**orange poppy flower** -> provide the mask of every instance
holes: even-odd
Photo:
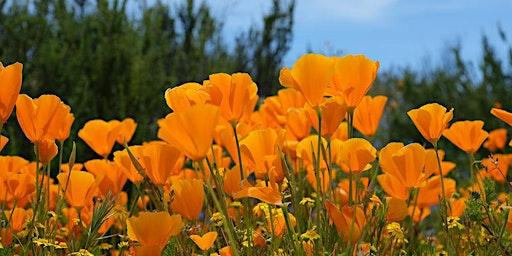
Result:
[[[28,219],[33,216],[33,211],[32,209],[26,210],[24,208],[16,207],[12,210],[5,210],[4,213],[7,218],[9,221],[9,225],[12,229],[14,231],[18,232],[23,230],[23,225],[27,220]]]
[[[413,221],[413,222],[417,223],[422,221],[431,214],[431,212],[430,208],[426,207],[427,208],[421,208],[417,206],[415,207],[411,205],[411,206],[408,207],[408,212],[410,217],[411,216]],[[414,216],[411,215],[413,215],[414,213]]]
[[[66,200],[70,206],[80,208],[93,204],[93,197],[99,195],[100,191],[98,187],[102,180],[104,176],[101,175],[95,178],[93,174],[87,172],[79,171],[72,171],[65,173],[61,173],[57,175],[57,179],[61,185],[61,188],[65,193]]]
[[[453,108],[446,112],[448,110],[443,106],[436,103],[431,103],[422,106],[422,107],[408,111],[407,113],[421,134],[425,139],[431,143],[437,143],[443,132],[447,128],[448,124],[453,118]]]
[[[44,164],[48,163],[56,156],[58,152],[58,148],[54,140],[46,139],[44,139],[36,143],[37,145],[38,152],[37,153],[37,158],[38,156],[40,162]]]
[[[484,142],[483,147],[488,149],[489,151],[493,153],[497,151],[498,149],[500,150],[504,150],[507,140],[507,129],[503,128],[499,128],[489,132],[489,137],[488,135],[487,141]],[[1,150],[1,145],[0,148]]]
[[[312,124],[311,120],[309,117],[308,111],[304,108],[290,108],[286,114],[286,125],[287,137],[292,137],[296,140],[301,140],[305,138],[310,135]]]
[[[8,173],[16,173],[20,171],[23,167],[29,163],[30,162],[21,157],[17,156],[0,156],[0,178],[1,180],[5,180]]]
[[[276,96],[272,96],[265,98],[265,99],[259,108],[257,112],[263,116],[263,123],[265,127],[275,127],[273,128],[281,127],[285,124],[286,120],[286,116],[289,109],[294,108],[300,109],[304,107],[305,103],[305,99],[301,92],[295,89],[291,88],[283,88],[278,91]]]
[[[248,197],[255,198],[266,203],[276,205],[282,205],[282,196],[277,183],[276,184],[276,179],[273,169],[269,173],[269,180],[268,185],[258,184],[261,186],[251,187],[245,187],[240,191],[234,194],[234,198],[235,200]]]
[[[61,121],[61,123],[58,127],[58,130],[55,139],[59,141],[64,141],[69,137],[71,128],[73,123],[75,119],[74,115],[67,110],[71,110],[65,107],[64,107],[64,113],[65,113]]]
[[[234,131],[232,126],[226,122],[218,124],[215,129],[214,137],[216,144],[224,148],[228,153],[233,161],[237,165],[239,160],[238,155],[237,143],[235,137]],[[248,134],[253,128],[244,123],[238,123],[236,127],[237,134],[239,141],[242,141]]]
[[[93,174],[96,177],[100,176],[104,176],[99,186],[102,195],[106,196],[110,191],[111,195],[116,195],[121,191],[127,180],[127,178],[121,167],[114,162],[103,159],[94,159],[83,163],[88,172]],[[73,170],[76,171],[75,167]]]
[[[377,179],[381,187],[388,196],[402,200],[407,200],[409,197],[409,189],[405,186],[396,178],[393,175],[385,173],[377,176]]]
[[[316,177],[314,168],[310,167],[311,168],[307,168],[306,173],[307,171],[307,180],[311,186],[316,192],[320,191],[323,193],[327,193],[331,185],[329,178],[330,177],[335,177],[335,170],[333,169],[329,170],[332,173],[329,177],[329,173],[326,167],[321,167],[320,174],[319,172],[320,184],[321,190],[317,189]]]
[[[373,61],[362,55],[349,55],[342,57],[334,57],[332,58],[335,65],[335,70],[330,84],[327,90],[328,94],[342,96],[349,109],[357,107],[362,99],[367,93],[372,85],[376,77],[378,69],[380,65],[378,61]]]
[[[117,139],[119,134],[123,128],[118,122],[108,122],[99,119],[89,120],[91,121],[86,122],[83,128],[79,130],[78,135],[91,149],[99,155],[105,158],[109,155]]]
[[[211,99],[211,103],[220,107],[222,116],[228,123],[236,123],[241,120],[247,121],[254,109],[259,98],[257,94],[258,88],[247,73],[236,73],[231,75],[223,73],[218,73],[209,75],[209,79],[205,84],[205,89],[209,92]]]
[[[451,207],[450,207],[447,209],[449,217],[450,216],[454,216],[459,217],[463,214],[466,207],[466,204],[467,198],[462,197],[460,198],[451,200]]]
[[[175,112],[181,112],[187,109],[193,105],[205,103],[210,103],[210,95],[201,84],[193,82],[189,82],[172,88],[167,89],[165,93],[165,99],[167,106]]]
[[[138,183],[143,182],[144,178],[139,172],[133,163],[128,153],[127,149],[122,149],[124,150],[114,152],[114,162],[119,166],[120,166],[126,177],[133,183]],[[142,146],[138,145],[134,146],[130,146],[128,147],[130,151],[136,159],[140,159],[139,150]]]
[[[320,106],[322,114],[322,127],[321,134],[327,138],[330,138],[331,136],[337,129],[345,117],[347,112],[347,106],[341,97],[330,97],[323,102]],[[309,106],[308,111],[309,116],[315,130],[318,132],[318,116],[316,112],[317,111],[310,107]]]
[[[273,208],[271,212],[271,214],[267,207],[265,207],[265,217],[267,224],[267,229],[268,231],[272,231],[276,237],[282,237],[282,236],[287,229],[286,221],[285,218],[284,213],[282,209],[277,209]],[[296,219],[294,215],[290,213],[286,213],[288,214],[288,218],[292,227],[295,227],[296,223]]]
[[[225,156],[224,153],[224,149],[220,146],[216,144],[214,144],[209,151],[205,159],[201,160],[203,164],[205,173],[206,173],[206,177],[211,177],[212,172],[216,173],[217,169],[222,176],[222,172],[219,171],[225,169],[223,168],[228,168],[231,164],[231,159],[229,156]]]
[[[25,173],[7,173],[7,179],[5,180],[8,192],[9,192],[13,199],[19,200],[29,195],[34,192],[35,192],[36,188],[35,180],[33,176],[29,174]]]
[[[199,179],[183,179],[174,181],[171,188],[174,192],[174,196],[171,205],[171,209],[175,212],[179,213],[185,218],[189,220],[197,220],[199,217],[203,207],[204,198],[204,194],[203,181]]]
[[[359,240],[362,234],[364,228],[366,224],[366,217],[363,208],[358,206],[352,206],[344,205],[340,211],[333,203],[327,201],[325,204],[326,209],[330,219],[334,224],[336,228],[338,233],[341,237],[344,242],[348,242],[355,243]],[[354,215],[354,210],[356,212]]]
[[[408,210],[406,200],[404,200],[392,197],[387,197],[386,200],[387,204],[387,208],[386,219],[389,222],[396,222],[400,221],[405,218],[408,214]]]
[[[376,158],[377,150],[372,146],[370,142],[364,139],[360,138],[352,138],[341,142],[339,148],[337,148],[338,152],[334,161],[340,166],[343,171],[348,172],[360,172],[365,171],[371,168],[371,164]]]
[[[368,187],[369,182],[369,178],[367,177],[360,177],[360,179],[356,181],[354,178],[352,181],[352,199],[353,197],[355,202],[361,202],[365,194]],[[349,200],[350,186],[350,180],[348,179],[342,179],[338,184],[335,190],[336,194],[340,199],[341,205],[343,205],[348,204]],[[356,194],[356,186],[358,183],[362,186],[359,189],[358,194]],[[334,174],[333,177],[335,177]]]
[[[494,108],[492,108],[490,112],[490,113],[506,123],[510,126],[512,126],[512,113],[506,111],[502,109]]]
[[[194,242],[202,251],[206,251],[212,247],[218,235],[218,233],[214,231],[206,233],[202,236],[196,235],[191,235],[189,236]]]
[[[136,248],[136,255],[160,255],[167,243],[170,237],[178,235],[184,227],[184,225],[180,215],[171,215],[167,212],[140,212],[138,217],[131,217],[126,220],[127,230],[127,234],[130,240],[139,242],[141,246]],[[155,232],[155,227],[158,227],[158,232]]]
[[[219,254],[222,256],[232,256],[234,255],[233,248],[232,246],[226,246],[220,249],[219,250]]]
[[[280,72],[279,80],[282,85],[286,87],[294,88],[299,91],[300,91],[306,100],[311,106],[316,107],[320,106],[323,101],[324,93],[334,74],[334,64],[332,60],[324,55],[316,54],[305,54],[298,59],[291,70],[285,67]]]
[[[22,73],[23,65],[17,62],[6,67],[0,62],[0,80],[2,93],[0,95],[0,129],[10,116],[12,112],[21,88],[22,82]]]
[[[297,157],[303,159],[305,165],[313,165],[313,164],[315,160],[318,155],[318,135],[310,135],[304,139],[299,142],[296,147],[296,151]],[[325,149],[327,148],[327,140],[322,137],[321,141],[322,143],[321,147]],[[325,158],[320,158],[322,159],[320,165],[321,167],[326,165],[325,161],[322,160]]]
[[[484,169],[483,173],[485,177],[491,178],[500,183],[505,183],[507,180],[510,165],[512,158],[510,154],[493,154],[491,159],[490,157],[482,159],[481,165],[485,168]]]
[[[197,104],[181,112],[168,114],[165,118],[158,121],[159,128],[158,133],[158,137],[174,146],[184,153],[186,156],[195,161],[205,158],[212,144],[214,132],[220,116],[220,111],[219,107],[209,104]]]
[[[9,140],[8,138],[2,135],[0,135],[0,152],[3,149],[8,142]]]
[[[431,148],[426,150],[425,167],[425,171],[428,173],[432,173],[436,175],[440,175],[440,172],[437,157],[435,151],[435,149]],[[441,161],[441,166],[443,174],[443,176],[445,176],[453,170],[456,166],[456,164],[452,162],[448,161],[443,161],[444,157],[445,154],[443,150],[438,150],[438,154]]]
[[[476,153],[482,144],[488,136],[488,132],[482,129],[485,122],[478,120],[474,121],[458,121],[453,123],[449,129],[444,130],[443,135],[455,145],[467,153]]]
[[[428,177],[432,174],[431,170],[424,170],[426,154],[426,150],[419,143],[413,143],[405,146],[401,143],[392,142],[385,146],[379,153],[379,162],[384,173],[392,175],[400,181],[405,187],[410,188],[420,187]]]
[[[354,128],[355,128],[364,135],[369,137],[373,137],[376,132],[379,125],[380,120],[382,116],[384,108],[388,99],[386,96],[377,96],[372,98],[371,96],[365,96],[357,107],[354,112]]]
[[[264,179],[272,168],[275,170],[277,175],[276,179],[280,181],[284,178],[284,173],[282,169],[282,164],[281,159],[278,154],[277,145],[283,145],[283,133],[279,134],[273,129],[267,128],[250,132],[244,139],[240,141],[240,150],[242,155],[247,162],[249,168],[253,170],[257,179]]]
[[[154,184],[158,186],[162,186],[167,183],[167,181],[171,175],[175,165],[181,157],[181,152],[177,149],[167,144],[158,144],[154,143],[141,146],[143,147],[138,148],[140,157],[139,162],[144,169],[145,173]]]
[[[237,165],[230,169],[227,169],[224,174],[223,185],[224,190],[227,195],[232,197],[233,195],[242,189],[242,182],[240,170],[238,165]]]
[[[348,139],[348,123],[344,121],[343,123],[342,121],[334,133],[332,134],[331,139],[331,140],[336,139],[340,139],[338,140],[344,141]]]
[[[109,124],[113,127],[117,126],[115,125],[119,125],[122,127],[118,132],[118,134],[116,138],[116,142],[121,145],[125,145],[124,144],[126,140],[126,143],[129,143],[133,136],[135,132],[137,127],[137,123],[131,118],[127,118],[121,121],[115,120],[113,120],[109,121]]]
[[[441,180],[439,175],[435,175],[426,181],[425,185],[419,189],[417,200],[417,206],[420,208],[426,208],[435,205],[437,205],[442,194]],[[443,179],[445,191],[445,197],[448,198],[456,191],[456,181],[450,178],[444,177]]]
[[[58,133],[61,126],[70,110],[70,107],[61,102],[60,98],[54,95],[43,95],[36,99],[35,100],[24,94],[20,94],[16,102],[16,115],[19,123],[26,137],[33,143],[46,139],[56,139]]]

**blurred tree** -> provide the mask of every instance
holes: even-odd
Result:
[[[448,108],[454,108],[454,121],[463,120],[483,120],[485,124],[484,128],[488,131],[502,127],[509,128],[506,124],[490,114],[491,107],[500,107],[512,112],[512,103],[509,99],[512,89],[512,60],[507,64],[502,61],[502,57],[497,54],[495,48],[489,44],[487,37],[482,36],[482,55],[477,69],[472,69],[472,63],[464,59],[461,55],[461,46],[457,45],[451,48],[442,65],[429,70],[418,71],[407,68],[397,71],[387,71],[379,72],[378,78],[370,93],[389,96],[387,110],[383,117],[382,125],[375,140],[382,146],[391,141],[418,142],[422,143],[424,140],[409,118],[406,113],[409,109],[417,108],[427,103],[437,102]],[[469,168],[467,156],[460,154],[459,150],[445,139],[440,139],[440,148],[447,150],[447,159],[458,163],[460,168],[465,169]],[[486,157],[489,152],[482,147],[477,157]],[[452,172],[457,176],[467,172]],[[507,45],[508,52],[512,52],[512,46]]]
[[[293,14],[295,6],[295,0],[286,1],[282,0],[273,0],[272,5],[272,10],[263,17],[263,29],[259,29],[254,26],[250,28],[248,32],[241,34],[236,40],[237,70],[252,70],[253,79],[259,86],[259,95],[263,97],[269,96],[275,94],[280,87],[278,80],[279,72],[282,67],[284,57],[290,48],[292,40],[292,30],[294,22],[293,18]]]
[[[261,83],[265,96],[278,89],[277,75],[282,64],[282,60],[289,48],[293,19],[294,1],[274,0],[271,10],[263,18],[264,26],[259,29],[253,26],[236,38],[251,34],[251,40],[237,40],[236,46],[245,49],[243,55],[238,51],[229,47],[222,35],[222,19],[211,15],[210,7],[204,2],[199,3],[193,0],[185,0],[173,5],[160,1],[148,6],[143,2],[123,0],[38,0],[16,1],[0,0],[0,60],[7,64],[17,61],[24,63],[24,82],[21,92],[36,97],[45,93],[55,94],[72,107],[72,111],[76,117],[70,139],[78,142],[80,162],[96,156],[75,134],[89,120],[99,118],[107,120],[133,117],[139,125],[133,143],[139,143],[156,137],[156,120],[170,112],[163,99],[165,89],[191,81],[202,82],[209,74],[217,72],[249,72],[257,83]],[[9,152],[31,158],[32,150],[17,128],[13,116],[5,129],[14,136],[8,146]],[[245,65],[240,65],[242,57],[248,59]]]

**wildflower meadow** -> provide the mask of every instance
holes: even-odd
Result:
[[[275,82],[282,85],[277,94],[264,98],[258,97],[258,86],[248,73],[213,73],[205,81],[193,81],[153,93],[168,105],[168,114],[155,121],[157,136],[139,145],[130,142],[137,129],[137,120],[130,118],[119,120],[93,119],[78,129],[78,137],[96,153],[97,158],[80,163],[80,152],[69,138],[74,119],[73,108],[57,95],[21,95],[23,64],[0,65],[0,132],[6,122],[17,122],[26,138],[33,146],[33,157],[29,159],[5,154],[1,151],[11,138],[0,136],[0,255],[306,255],[510,255],[512,251],[511,185],[508,172],[511,156],[504,153],[507,145],[507,128],[485,131],[483,120],[452,121],[455,110],[432,101],[415,109],[403,109],[403,114],[417,129],[422,141],[394,141],[382,145],[375,139],[388,97],[367,95],[378,74],[379,62],[362,55],[335,57],[309,53],[300,57],[293,66],[282,68]],[[491,108],[490,114],[512,126],[512,113],[500,108]],[[441,139],[456,146],[457,151],[445,151],[440,145]],[[484,146],[491,154],[480,158],[476,153]],[[466,159],[466,164],[451,162],[456,159]]]

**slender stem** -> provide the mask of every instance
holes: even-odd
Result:
[[[236,248],[236,240],[234,234],[234,228],[231,221],[230,222],[229,216],[227,213],[227,207],[222,207],[221,204],[216,195],[212,185],[210,179],[207,178],[204,165],[202,161],[197,161],[197,162],[202,173],[205,178],[206,186],[208,190],[208,191],[211,196],[218,211],[222,214],[223,220],[223,225],[227,233],[229,241],[233,247],[233,251],[235,256],[238,256],[238,248]],[[248,235],[252,235],[252,232],[251,234]]]
[[[352,207],[353,208],[353,212],[349,234],[347,241],[347,247],[346,245],[347,251],[347,255],[352,255],[353,246],[351,246],[352,243],[352,239],[355,226],[355,222],[357,221],[357,211],[358,209],[356,204],[353,205],[348,207]]]
[[[332,196],[332,185],[333,179],[332,174],[330,168],[330,166],[332,162],[332,154],[331,145],[331,141],[329,138],[327,141],[327,155],[328,153],[327,162],[327,169],[329,182],[328,189],[328,195],[329,197]]]
[[[443,177],[444,177],[442,169],[441,160],[438,151],[438,146],[437,141],[431,143],[433,144],[435,150],[436,156],[437,161],[439,170],[441,183],[442,195],[441,194],[442,203],[444,203],[446,202],[445,195],[445,190]]]
[[[36,155],[36,202],[35,204],[33,216],[31,222],[30,228],[29,237],[32,237],[35,228],[35,224],[37,216],[37,214],[39,211],[39,207],[41,200],[40,195],[41,197],[41,190],[42,184],[39,180],[39,167],[40,163],[38,154],[39,150],[39,146],[36,142],[34,145],[34,151]]]
[[[419,197],[420,189],[421,189],[419,186],[417,189],[416,187],[416,192],[414,198],[413,207],[411,215],[411,221],[409,227],[410,237],[409,241],[413,241],[412,240],[414,237],[413,224],[414,226],[414,217],[417,206],[417,202]],[[410,200],[409,202],[408,206],[409,208]]]
[[[449,202],[446,201],[446,196],[442,169],[441,160],[438,151],[438,146],[437,141],[435,141],[431,143],[433,144],[436,155],[439,170],[440,176],[442,194],[440,199],[440,203],[441,217],[444,223],[445,230],[447,235],[446,238],[446,242],[449,246],[451,238],[448,234],[449,232],[448,226],[447,211],[447,204],[451,211],[451,206]]]
[[[353,124],[353,120],[355,108],[349,108],[347,111],[347,127],[348,131],[347,132],[348,136],[347,139],[353,138],[354,129]]]
[[[317,192],[316,201],[315,199],[316,205],[316,224],[319,230],[323,230],[320,225],[321,223],[321,207],[323,204],[323,196],[321,183],[320,176],[320,163],[321,159],[322,135],[321,136],[322,126],[322,112],[320,107],[316,107],[315,109],[317,113],[318,121],[318,139],[316,159],[315,166],[315,175]],[[321,245],[323,245],[322,237],[320,234],[319,243]]]
[[[353,173],[350,169],[349,174],[349,191],[348,200],[348,204],[350,207],[353,203],[354,202],[353,197],[353,179],[354,181],[353,177]]]
[[[486,198],[485,191],[478,180],[476,176],[477,174],[478,176],[478,169],[474,167],[475,158],[473,153],[467,153],[469,154],[470,168],[470,178],[471,186],[474,190],[474,185],[476,182],[481,195],[484,197],[482,198]]]
[[[244,208],[244,218],[247,220],[248,224],[248,231],[251,235],[248,236],[248,243],[251,244],[252,242],[252,219],[251,208],[252,208],[250,200],[248,198],[244,198],[246,199],[243,199]],[[238,136],[237,131],[237,122],[234,121],[230,123],[233,130],[234,135],[237,149],[238,160],[238,164],[240,173],[241,180],[245,180],[244,174],[242,160],[240,145]],[[252,250],[248,250],[249,256],[253,255],[252,254]]]
[[[294,237],[295,231],[291,223],[288,213],[288,208],[287,210],[288,204],[282,204],[281,207],[287,227],[287,233],[291,242],[293,242],[293,247],[295,251],[295,253],[298,253],[299,251],[297,244]]]
[[[242,160],[240,147],[239,140],[237,133],[237,124],[236,122],[232,122],[231,124],[233,131],[237,148],[238,160],[238,164],[240,168],[240,175],[243,181],[244,177]]]

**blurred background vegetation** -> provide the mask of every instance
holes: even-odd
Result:
[[[121,0],[40,0],[14,1],[0,0],[0,59],[5,65],[17,61],[24,63],[23,92],[35,97],[45,93],[57,94],[71,107],[76,119],[69,139],[78,142],[78,161],[86,161],[96,156],[75,134],[90,119],[101,118],[106,120],[133,117],[139,125],[132,144],[156,138],[156,120],[170,112],[163,98],[165,89],[191,81],[201,82],[214,72],[248,72],[258,85],[260,98],[273,94],[279,89],[278,74],[292,41],[295,0],[273,0],[273,4],[258,24],[253,25],[232,38],[223,38],[223,17],[215,17],[207,4],[192,0],[185,0],[177,4],[167,4],[162,1],[150,6],[137,1]],[[484,120],[488,131],[506,125],[488,113],[494,105],[512,111],[512,48],[498,26],[497,30],[508,49],[508,56],[498,55],[484,34],[481,45],[484,53],[478,63],[468,62],[461,54],[461,45],[455,45],[447,51],[443,62],[420,70],[404,67],[388,70],[379,70],[378,78],[370,93],[386,95],[389,99],[380,130],[374,139],[379,147],[390,141],[424,141],[407,116],[407,111],[429,102],[438,102],[449,108],[455,108],[455,120]],[[11,140],[4,152],[32,158],[32,147],[20,132],[13,115],[3,131]],[[442,149],[457,150],[445,140]]]

